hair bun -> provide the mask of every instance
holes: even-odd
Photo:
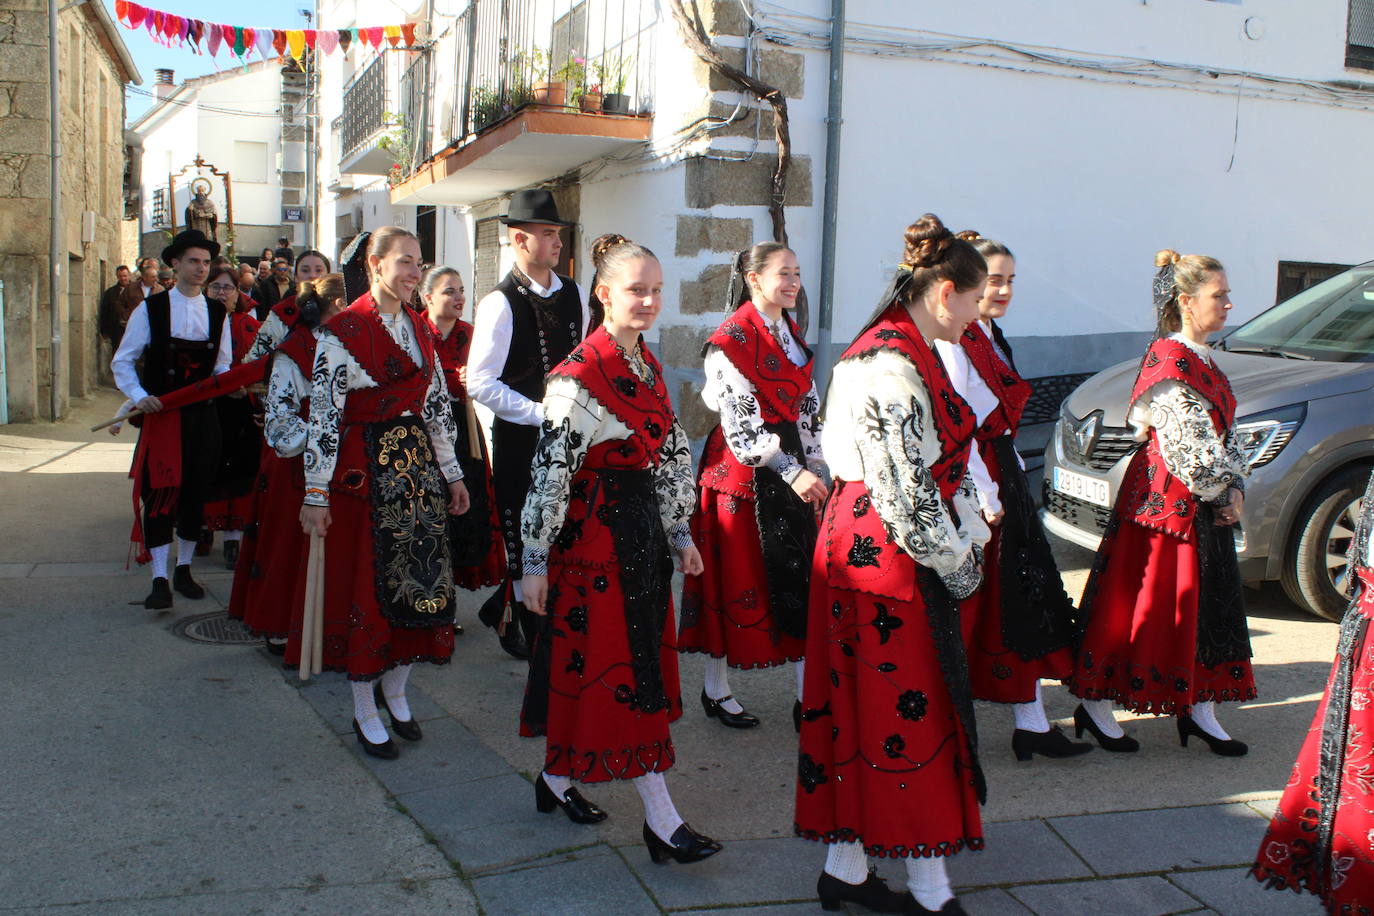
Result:
[[[956,239],[953,233],[949,231],[937,215],[926,213],[907,228],[904,235],[905,241],[904,261],[914,269],[931,267],[942,262],[949,247]]]
[[[984,237],[977,230],[967,229],[955,234],[957,238],[963,241],[972,242],[982,239]]]
[[[629,244],[630,240],[618,233],[606,233],[595,239],[591,244],[590,253],[591,259],[595,268],[600,269],[603,265],[605,259],[609,252],[620,245]]]
[[[1156,253],[1154,264],[1156,268],[1161,268],[1167,265],[1176,264],[1180,261],[1182,256],[1176,251],[1172,249],[1162,249]]]

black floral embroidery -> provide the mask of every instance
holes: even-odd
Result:
[[[1192,506],[1189,500],[1184,498],[1179,498],[1175,500],[1174,507],[1175,514],[1181,517],[1185,518],[1190,514]]]
[[[1189,686],[1187,679],[1180,677],[1176,677],[1174,681],[1174,689],[1180,692],[1184,692],[1188,690]]]
[[[1245,668],[1241,665],[1234,665],[1229,668],[1229,675],[1233,680],[1240,681],[1244,679],[1245,675]]]
[[[588,608],[584,605],[573,606],[568,612],[567,617],[569,629],[573,631],[584,634],[588,633]]]
[[[901,338],[902,336],[900,332],[889,329],[886,329],[875,332],[875,337],[880,340],[888,341]]]
[[[1001,680],[1008,680],[1012,675],[1012,671],[1008,666],[1000,664],[995,664],[992,669],[992,673],[995,678]]]
[[[920,690],[906,690],[898,697],[897,706],[897,711],[900,717],[912,721],[920,721],[926,716],[928,697]]]
[[[745,331],[738,323],[731,321],[722,326],[722,332],[736,342],[743,344],[747,340]]]
[[[886,756],[893,759],[900,759],[903,755],[906,745],[905,739],[899,734],[892,734],[885,739],[883,746],[883,751]]]
[[[843,614],[843,606],[837,601],[832,604],[831,612],[833,618],[838,620]]]
[[[593,581],[593,589],[598,592],[606,592],[609,587],[609,581],[607,577],[603,575],[597,575]]]
[[[809,793],[813,793],[817,787],[829,781],[823,764],[818,764],[809,754],[801,753],[799,759],[799,780],[804,790]]]
[[[899,628],[904,624],[903,619],[892,614],[884,604],[875,602],[876,616],[871,625],[879,631],[879,644],[884,645],[889,641],[892,630]]]
[[[872,505],[870,497],[866,492],[855,499],[852,510],[854,518],[860,518],[867,514],[870,510]]]
[[[1132,676],[1129,680],[1129,684],[1132,689],[1137,691],[1143,689],[1145,685],[1145,682],[1143,678],[1137,675],[1138,676]]]
[[[894,663],[890,662],[882,662],[877,667],[878,672],[889,673],[897,671],[899,667]]]
[[[854,542],[848,553],[847,564],[853,567],[876,567],[880,565],[877,558],[881,552],[881,546],[876,544],[873,537],[856,534],[854,536]]]
[[[637,384],[633,378],[626,376],[618,376],[613,380],[616,388],[627,398],[634,398],[637,393]]]
[[[579,651],[573,650],[571,654],[571,658],[565,669],[565,673],[575,673],[581,676],[584,672],[585,658]]]

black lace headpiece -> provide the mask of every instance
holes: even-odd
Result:
[[[1177,293],[1175,282],[1175,268],[1173,263],[1167,263],[1159,269],[1154,278],[1152,289],[1153,303],[1157,321],[1162,319],[1164,310],[1174,299]]]

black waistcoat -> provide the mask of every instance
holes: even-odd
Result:
[[[569,278],[559,277],[562,285],[551,304],[540,304],[533,301],[509,273],[497,287],[507,300],[512,314],[512,332],[509,350],[500,378],[502,382],[522,395],[536,401],[541,401],[544,394],[546,374],[561,362],[581,341],[587,330],[583,326],[581,302],[576,285]]]
[[[150,331],[149,341],[144,351],[139,375],[141,384],[150,395],[158,396],[212,376],[226,316],[225,307],[218,301],[207,299],[209,340],[185,340],[171,336],[171,307],[169,294],[164,291],[148,297],[144,303]]]

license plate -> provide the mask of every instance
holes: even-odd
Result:
[[[1058,492],[1098,506],[1110,508],[1111,504],[1108,483],[1104,480],[1055,467],[1053,471],[1052,487]]]

